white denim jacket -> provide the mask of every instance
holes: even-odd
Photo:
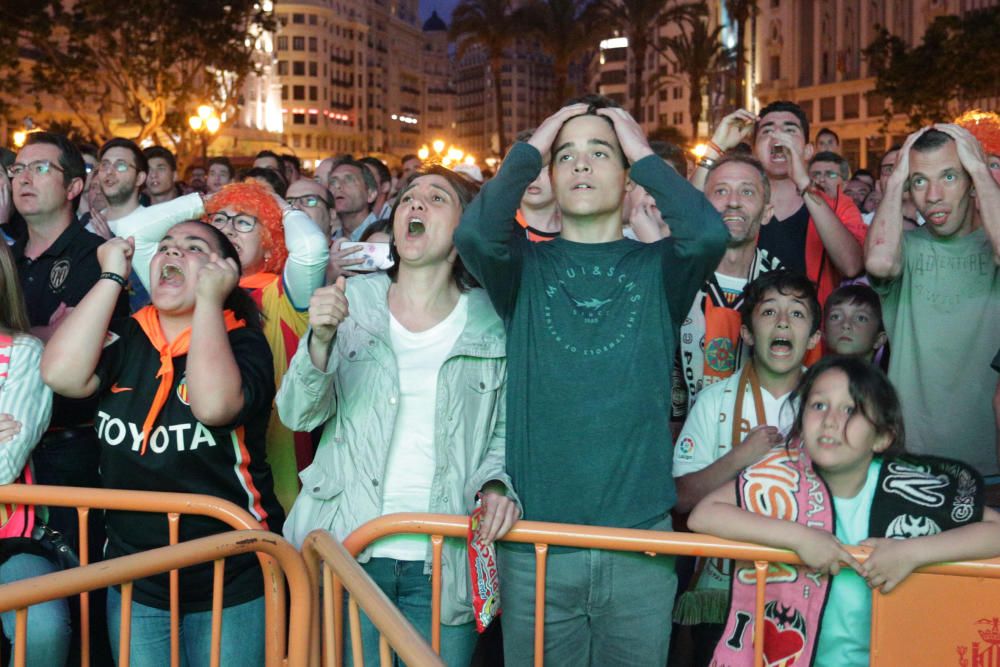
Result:
[[[399,403],[399,376],[389,337],[388,276],[376,274],[346,281],[350,315],[338,328],[325,372],[315,368],[308,353],[308,331],[303,338],[279,389],[275,403],[282,422],[294,431],[310,431],[324,424],[321,441],[313,463],[300,473],[302,489],[284,525],[284,536],[298,547],[312,529],[325,528],[341,541],[361,524],[382,515],[385,470]],[[506,365],[504,328],[483,289],[469,290],[467,323],[441,368],[438,379],[434,445],[436,460],[429,512],[468,515],[474,507],[476,493],[488,480],[501,480],[516,503],[505,468]],[[451,625],[472,621],[472,613],[467,551],[464,540],[447,539],[443,551],[442,622]],[[425,573],[431,573],[431,551],[428,545]],[[370,548],[358,556],[363,563],[370,558]]]

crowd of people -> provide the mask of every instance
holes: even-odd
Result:
[[[368,520],[392,512],[483,513],[478,537],[498,548],[505,664],[533,663],[535,549],[500,540],[519,519],[654,530],[688,529],[794,550],[805,564],[769,585],[765,618],[755,620],[753,588],[740,563],[710,558],[691,564],[639,553],[551,547],[546,566],[545,661],[554,665],[748,665],[754,624],[799,635],[802,665],[866,665],[871,589],[889,593],[913,570],[929,563],[1000,555],[1000,395],[1000,118],[982,112],[920,129],[882,155],[877,174],[852,167],[829,128],[815,133],[799,105],[783,101],[726,115],[699,158],[647,137],[631,115],[603,97],[575,99],[517,139],[494,174],[458,173],[408,155],[391,167],[373,156],[331,156],[306,175],[295,157],[263,151],[239,174],[224,156],[181,172],[171,151],[115,138],[96,148],[47,132],[31,133],[0,175],[0,466],[3,482],[200,493],[231,501],[297,546],[317,527],[342,539]],[[431,634],[430,539],[403,535],[379,540],[358,556],[366,572],[425,637]],[[80,545],[75,511],[21,506],[7,515],[0,541],[0,584],[58,570],[51,543]],[[255,558],[239,557],[225,564],[222,665],[263,664],[263,586]],[[477,641],[466,543],[448,539],[443,550],[441,657],[450,665],[469,665]],[[159,665],[170,646],[170,586],[166,575],[135,582],[130,665]],[[90,518],[91,561],[133,554],[169,543],[163,517],[109,510]],[[180,572],[182,664],[209,664],[213,569],[206,564]],[[58,599],[30,610],[28,663],[62,665],[70,653],[78,609]],[[111,657],[118,663],[122,594],[113,587],[98,602]],[[191,517],[181,521],[181,540],[226,531],[216,520]],[[377,630],[363,617],[361,646],[345,647],[374,664],[379,652]],[[873,550],[861,564],[844,547],[859,543]],[[13,639],[14,615],[0,618],[7,640]]]

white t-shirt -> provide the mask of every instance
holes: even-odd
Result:
[[[739,388],[740,372],[717,383],[708,386],[700,392],[683,427],[674,450],[672,473],[675,478],[702,470],[713,463],[731,450],[733,415],[736,405],[736,395]],[[793,423],[795,411],[789,400],[791,393],[776,398],[762,387],[761,392],[766,423],[777,426],[782,435],[787,435]],[[698,580],[697,589],[725,589],[729,587],[729,576],[731,561],[726,559],[710,559],[706,563]],[[752,428],[758,425],[752,389],[748,385],[745,390],[742,415]]]
[[[396,359],[399,377],[400,400],[386,464],[382,510],[383,514],[398,512],[425,512],[429,510],[432,485],[435,472],[435,423],[437,386],[439,372],[465,326],[468,314],[468,298],[463,294],[455,308],[442,322],[425,331],[412,333],[390,315],[390,340]],[[405,560],[425,560],[428,537],[419,535],[400,535],[381,539],[374,545],[372,556]]]

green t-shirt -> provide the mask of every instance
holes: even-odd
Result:
[[[866,667],[869,663],[871,600],[872,593],[864,579],[849,567],[844,567],[833,579],[824,611],[817,646],[814,667]],[[870,514],[881,466],[881,459],[876,458],[871,462],[865,483],[860,492],[853,498],[833,498],[836,521],[836,536],[845,545],[855,545],[869,537]]]
[[[633,164],[630,177],[653,195],[673,236],[649,245],[628,239],[596,244],[573,243],[560,237],[546,243],[530,243],[514,219],[523,191],[542,169],[541,155],[526,143],[513,146],[496,177],[488,182],[466,210],[454,239],[465,264],[485,287],[506,326],[508,358],[507,470],[524,506],[524,519],[621,527],[646,527],[663,517],[675,503],[676,493],[671,473],[670,380],[679,327],[698,289],[715,269],[729,234],[707,199],[654,155]]]
[[[888,375],[900,396],[905,422],[907,451],[959,459],[986,475],[998,473],[994,443],[996,439],[992,397],[997,380],[989,365],[1000,344],[1000,272],[993,259],[993,250],[982,228],[960,238],[937,240],[925,227],[903,234],[903,272],[895,280],[872,280],[872,285],[882,298],[883,316],[892,351]]]

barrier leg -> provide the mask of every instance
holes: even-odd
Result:
[[[548,544],[535,544],[536,560],[535,599],[534,659],[534,666],[542,667],[544,662],[545,584]]]

